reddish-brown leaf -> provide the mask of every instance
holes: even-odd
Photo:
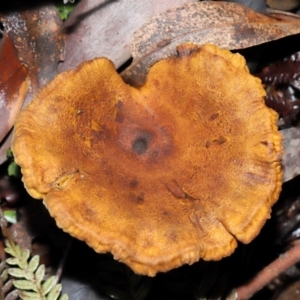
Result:
[[[17,10],[1,15],[1,20],[6,31],[13,41],[13,43],[17,50],[20,61],[28,67],[31,86],[31,94],[28,98],[32,98],[40,88],[53,79],[57,73],[58,62],[63,60],[64,44],[64,36],[62,30],[62,22],[56,9],[53,5],[42,6],[42,7],[27,9],[29,10]],[[27,98],[26,102],[30,100]]]
[[[28,74],[27,69],[23,66],[19,60],[15,49],[10,38],[5,34],[4,35],[0,45],[0,115],[0,143],[12,127],[14,123],[17,114],[21,108],[27,91],[28,83]]]
[[[153,63],[176,53],[176,46],[185,42],[191,42],[197,44],[211,43],[230,50],[249,47],[277,39],[300,32],[300,19],[298,15],[290,16],[278,14],[274,15],[266,15],[260,14],[244,6],[235,3],[204,1],[196,3],[189,3],[169,10],[151,19],[147,22],[135,33],[132,45],[132,55],[134,59],[133,63],[123,74],[123,78],[129,83],[139,87],[144,81],[144,77],[148,69]]]
[[[28,2],[28,9],[20,8],[20,2],[11,0],[15,6],[13,10],[7,12],[1,11],[0,16],[0,20],[3,24],[6,32],[10,36],[17,51],[20,60],[28,69],[30,81],[30,86],[25,99],[25,105],[27,105],[38,91],[43,86],[54,78],[57,72],[58,61],[63,60],[64,48],[64,36],[62,28],[62,22],[54,5],[50,4],[37,7],[31,7]],[[0,145],[0,164],[6,159],[6,150],[10,147],[11,139],[11,133],[4,139]]]

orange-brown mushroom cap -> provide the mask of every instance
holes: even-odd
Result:
[[[145,84],[139,88],[134,88],[124,83],[109,60],[101,58],[83,63],[75,70],[60,74],[47,86],[39,94],[19,116],[15,126],[13,149],[17,163],[22,167],[23,180],[28,191],[34,198],[41,198],[59,226],[77,238],[85,241],[98,252],[112,252],[115,258],[125,263],[138,273],[152,276],[161,271],[166,271],[184,264],[192,264],[201,258],[205,260],[218,260],[231,254],[237,246],[237,240],[247,244],[257,235],[265,222],[270,216],[271,207],[277,199],[281,188],[281,158],[282,154],[281,137],[276,127],[277,114],[265,106],[263,98],[265,94],[259,80],[249,74],[243,57],[207,44],[190,52],[191,45],[180,45],[178,56],[159,61],[150,70]]]

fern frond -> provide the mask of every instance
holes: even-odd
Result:
[[[21,299],[26,300],[67,300],[69,296],[65,295],[60,296],[61,291],[62,287],[61,284],[57,284],[57,280],[55,276],[51,276],[45,280],[45,265],[39,265],[39,256],[37,255],[30,257],[30,253],[29,250],[22,251],[19,246],[10,240],[7,239],[5,251],[12,256],[6,260],[6,263],[14,267],[8,269],[8,274],[15,279],[11,282],[17,290],[18,295]]]

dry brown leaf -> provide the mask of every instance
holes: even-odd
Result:
[[[11,38],[16,49],[20,60],[27,68],[29,72],[30,86],[25,99],[25,106],[30,101],[40,88],[53,79],[56,75],[58,62],[63,59],[64,47],[64,36],[62,30],[62,22],[54,5],[48,4],[45,6],[31,7],[29,3],[26,10],[20,2],[12,0],[9,4],[11,10],[5,11],[1,6],[0,21],[3,23],[5,30]],[[11,143],[11,134],[8,134],[0,145],[0,163],[6,160],[6,152]]]
[[[84,61],[99,57],[106,57],[113,61],[117,68],[131,58],[130,49],[130,45],[134,32],[148,19],[170,8],[184,3],[198,1],[196,0],[144,0],[140,1],[124,0],[120,1],[112,0],[81,0],[65,23],[66,37],[66,54],[65,61],[59,65],[59,72],[73,68]]]
[[[295,17],[277,14],[272,16],[260,14],[244,6],[234,3],[205,1],[197,3],[189,3],[169,10],[151,19],[147,22],[135,33],[132,45],[132,55],[134,60],[131,66],[122,74],[125,81],[135,86],[140,86],[144,81],[144,77],[149,67],[157,61],[175,54],[176,50],[176,46],[185,42],[191,42],[199,45],[207,43],[215,44],[222,48],[233,50],[245,48],[281,38],[290,35],[300,33],[300,19],[296,14]]]
[[[27,91],[28,83],[27,77],[28,73],[26,68],[22,65],[18,58],[16,51],[10,38],[5,34],[4,35],[0,44],[0,114],[0,143],[12,127],[15,120],[17,114],[21,108]]]
[[[14,46],[16,47],[20,61],[28,67],[31,86],[31,94],[28,98],[32,98],[40,88],[53,79],[57,73],[58,62],[63,59],[64,43],[64,36],[62,30],[62,22],[54,5],[48,5],[40,7],[24,10],[14,11],[1,15],[1,20],[5,29],[10,37],[12,38]]]

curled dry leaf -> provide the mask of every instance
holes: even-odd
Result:
[[[223,48],[232,50],[245,48],[281,38],[290,35],[300,33],[300,21],[299,17],[285,16],[279,14],[273,15],[264,15],[256,12],[244,6],[234,3],[205,1],[197,3],[189,3],[169,10],[151,19],[147,22],[135,33],[132,45],[132,55],[134,59],[133,64],[121,75],[125,81],[133,85],[138,86],[143,85],[147,71],[151,65],[157,61],[172,55],[176,55],[176,46],[185,42],[191,42],[199,45],[207,43],[211,43]]]
[[[23,103],[27,90],[28,82],[27,78],[28,73],[26,67],[23,66],[19,60],[11,39],[5,34],[4,35],[0,45],[0,115],[0,143],[12,127],[15,120],[16,116],[20,109]]]

